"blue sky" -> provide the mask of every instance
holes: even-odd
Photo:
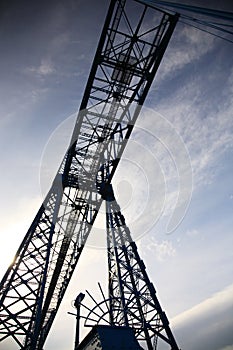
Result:
[[[232,254],[233,236],[233,183],[232,179],[233,165],[233,83],[232,44],[179,22],[149,94],[144,108],[115,177],[114,184],[119,201],[148,270],[148,274],[156,287],[159,299],[169,318],[181,349],[198,350],[233,350],[232,328],[233,322],[233,258]],[[3,275],[47,191],[68,143],[75,117],[93,58],[107,8],[108,1],[97,2],[102,6],[95,6],[93,1],[52,1],[30,2],[25,0],[18,3],[8,2],[1,13],[0,30],[1,53],[0,58],[0,151],[1,167],[0,268],[0,274]],[[45,349],[67,350],[72,348],[75,320],[66,313],[72,310],[72,301],[80,291],[87,289],[97,295],[97,281],[106,286],[106,277],[103,272],[106,261],[105,251],[96,241],[97,231],[100,236],[98,242],[104,241],[104,224],[100,215],[79,264],[49,337]],[[233,11],[230,1],[210,1],[208,6]],[[203,1],[195,1],[195,5],[205,5]],[[8,344],[9,350],[16,348]]]

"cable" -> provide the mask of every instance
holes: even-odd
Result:
[[[153,0],[143,0],[139,1],[152,6],[155,5],[163,10],[167,11],[167,8],[163,7],[165,6],[182,9],[188,11],[201,14],[202,15],[217,18],[223,19],[227,21],[233,21],[233,12],[229,12],[210,9],[200,7],[185,5],[177,3],[173,3],[165,1]],[[233,24],[215,22],[211,22],[196,18],[190,16],[186,14],[179,13],[180,17],[179,21],[184,24],[189,25],[197,29],[229,42],[233,44],[233,40],[230,39],[217,34],[207,30],[181,20],[184,19],[188,21],[193,22],[202,26],[205,26],[224,33],[229,35],[233,35],[233,31],[221,27],[233,28]],[[169,9],[173,14],[177,11]]]
[[[206,20],[201,20],[197,18],[190,17],[190,16],[180,14],[182,18],[186,18],[188,20],[196,22],[194,23],[199,23],[199,24],[208,26],[215,29],[226,33],[229,34],[233,35],[233,32],[217,26],[221,25],[225,25],[221,23],[217,23],[217,25],[213,24],[215,23],[204,21]]]
[[[213,33],[209,31],[202,28],[200,28],[190,23],[188,23],[184,21],[180,20],[180,22],[195,28],[201,31],[205,32],[214,36],[222,39],[228,42],[233,43],[233,40],[231,40],[227,38],[221,36]]]
[[[156,0],[143,0],[144,3],[146,3],[162,5],[174,8],[181,9],[195,13],[201,14],[207,16],[217,18],[219,18],[233,22],[233,12],[228,11],[224,11],[207,8],[194,6],[190,5],[187,5],[173,2]]]

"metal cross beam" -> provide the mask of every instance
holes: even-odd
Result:
[[[98,186],[98,172],[103,164],[108,164],[108,179],[111,180],[153,80],[176,24],[178,17],[152,8],[143,4],[137,4],[137,12],[131,12],[132,2],[124,0],[111,0],[108,12],[82,101],[70,145],[53,183],[18,250],[13,263],[8,269],[0,285],[0,342],[10,337],[14,339],[19,349],[42,349],[65,292],[100,207],[102,200]],[[148,18],[154,19],[149,23]]]

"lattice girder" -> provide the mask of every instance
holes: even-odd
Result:
[[[177,17],[138,3],[138,19],[131,18],[130,1],[112,0],[109,9],[86,87],[69,148],[64,158],[49,192],[40,208],[17,253],[14,261],[7,271],[0,285],[0,341],[12,336],[21,349],[42,349],[53,321],[98,212],[102,201],[98,186],[98,171],[104,164],[108,164],[108,180],[112,178],[147,94],[176,24]],[[146,14],[156,14],[154,23],[149,24]]]
[[[137,339],[146,342],[148,350],[152,350],[157,348],[153,346],[153,342],[157,343],[158,338],[168,344],[172,350],[179,350],[170,328],[168,320],[165,313],[162,309],[156,295],[156,291],[147,274],[145,266],[139,256],[136,244],[132,239],[130,231],[125,222],[125,219],[120,210],[120,208],[115,199],[113,193],[111,185],[108,185],[109,189],[108,193],[112,192],[111,196],[106,199],[106,211],[107,233],[109,280],[109,296],[110,324],[116,326],[129,326],[134,329]]]

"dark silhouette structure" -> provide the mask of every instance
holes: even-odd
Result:
[[[15,341],[17,349],[33,350],[42,349],[93,224],[103,200],[107,202],[107,231],[109,274],[109,318],[111,327],[128,327],[134,330],[137,341],[142,340],[150,350],[157,348],[157,340],[161,340],[174,350],[178,348],[169,326],[168,320],[159,303],[154,288],[149,279],[142,261],[114,197],[111,181],[146,97],[177,22],[179,16],[170,14],[138,1],[111,0],[107,15],[81,104],[79,113],[69,147],[50,189],[31,225],[17,252],[13,263],[8,269],[0,284],[0,340],[4,342],[9,336]]]

